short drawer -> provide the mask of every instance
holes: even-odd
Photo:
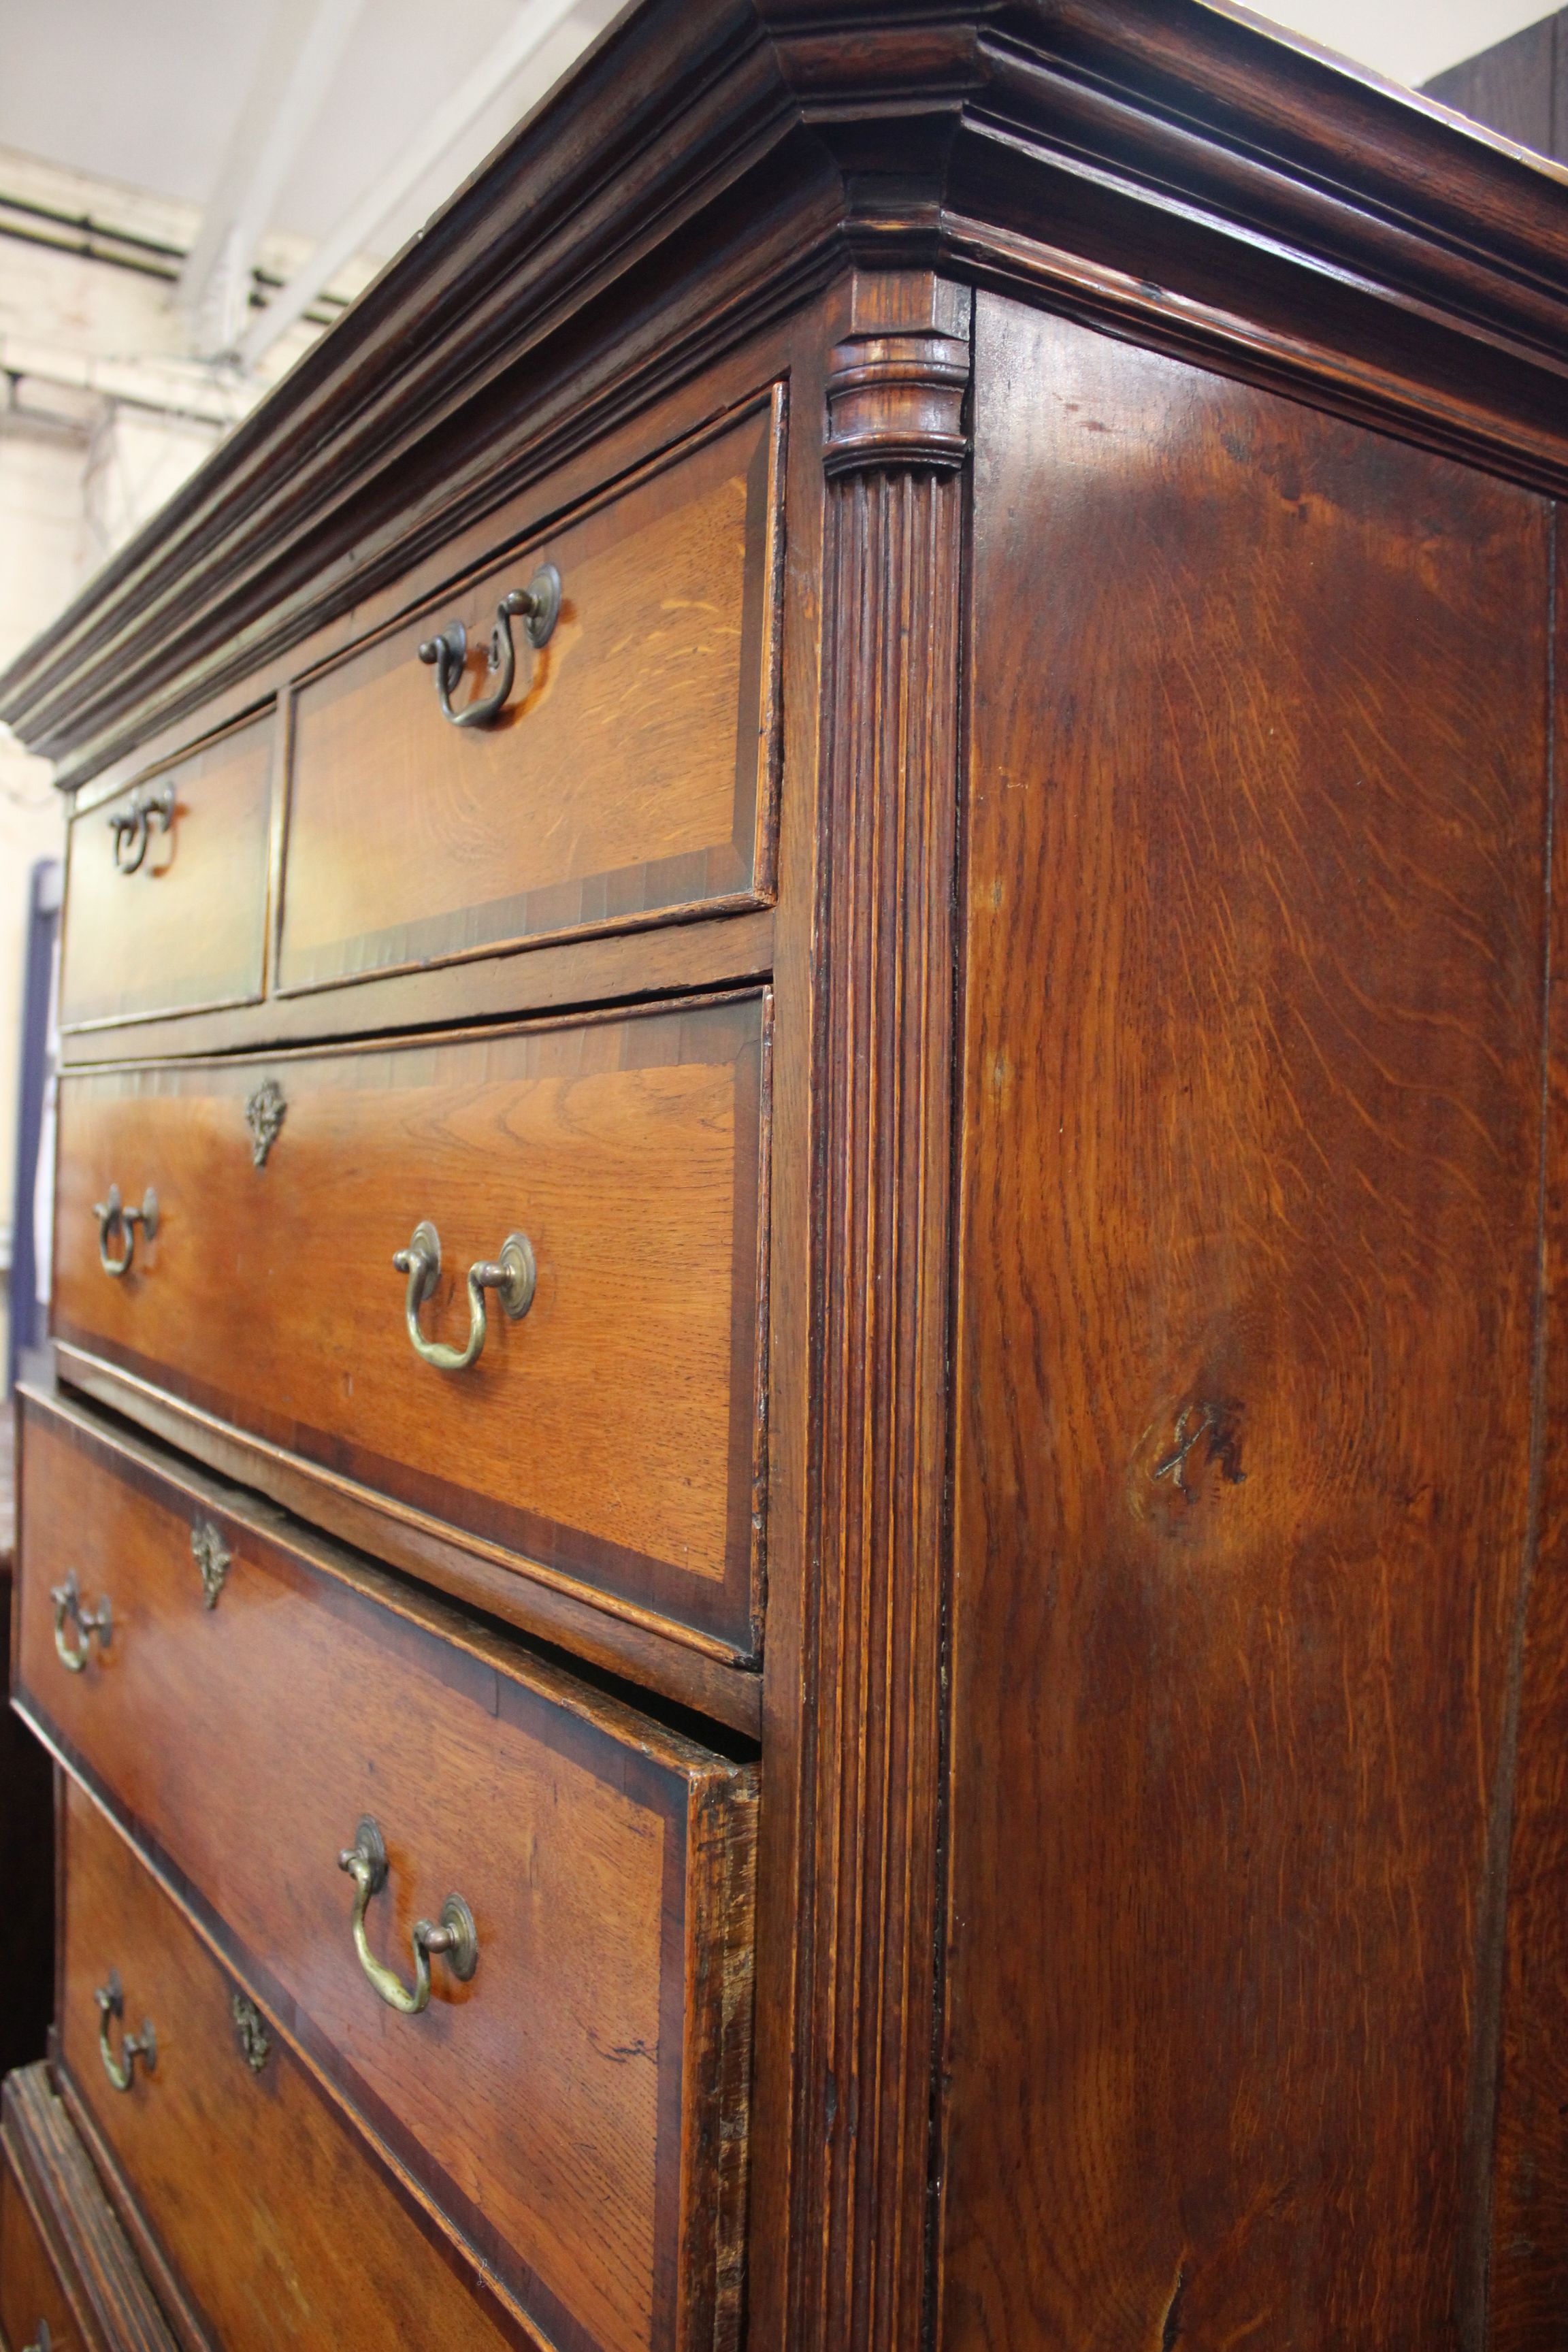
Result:
[[[492,2352],[522,2341],[517,2326],[449,2245],[431,2242],[426,2222],[300,2063],[277,2022],[214,1955],[96,1803],[68,1779],[61,1832],[65,1901],[59,2050],[74,2108],[119,2186],[130,2225],[205,2334],[231,2352],[311,2352],[352,2343],[357,2352],[405,2352],[405,2347],[449,2345]],[[124,2053],[124,2034],[138,2038],[152,2022],[154,2064]],[[97,1997],[117,1988],[121,2011],[105,2016]]]
[[[60,1087],[55,1333],[207,1411],[502,1562],[742,1656],[756,1652],[764,1003],[752,997],[386,1047],[67,1075]],[[533,1266],[532,1302],[513,1320],[496,1288],[482,1291],[485,1331],[479,1357],[461,1371],[422,1360],[408,1328],[409,1277],[393,1265],[423,1225],[436,1232],[441,1277],[414,1318],[422,1343],[459,1351],[476,1330],[468,1269],[501,1264],[509,1234],[525,1236]],[[128,1209],[155,1194],[157,1225],[101,1228],[112,1185]]]
[[[279,986],[292,992],[569,933],[647,922],[686,909],[755,905],[771,897],[780,422],[777,398],[662,461],[541,537],[524,539],[493,569],[341,658],[296,688]],[[528,591],[549,565],[559,578],[559,611],[542,646],[531,644],[531,614],[500,619],[501,600]],[[421,661],[419,650],[458,625],[467,643],[462,669]],[[514,682],[489,723],[468,724],[506,684],[491,648]]]
[[[83,810],[70,824],[61,984],[61,1026],[71,1029],[256,1001],[264,986],[275,716],[271,713],[196,747],[109,800]]]
[[[18,1704],[70,1768],[91,1779],[170,1873],[211,1937],[300,2053],[531,2322],[552,2341],[619,2352],[692,2352],[735,2342],[742,2262],[751,1991],[755,1772],[655,1723],[201,1476],[58,1404],[29,1398],[23,1423]],[[356,1886],[339,1856],[374,1848],[363,1817],[378,1823],[387,1872],[368,1878],[363,1925],[370,1960],[416,1987],[415,1923],[441,1921],[457,1895],[471,1918],[476,1965],[467,1974],[436,1955],[422,2013],[400,2014],[372,1984],[353,1940]],[[102,1968],[119,1965],[132,2034],[157,2007],[110,1949],[68,1961],[68,2007],[79,2037]],[[91,2077],[75,2040],[72,2074]]]

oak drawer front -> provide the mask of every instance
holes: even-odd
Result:
[[[25,1710],[68,1763],[100,1785],[179,1885],[209,1933],[309,2060],[552,2341],[615,2352],[729,2344],[738,2303],[749,2035],[754,1771],[714,1756],[311,1538],[287,1536],[268,1513],[62,1409],[29,1401],[24,1423],[19,1691]],[[371,1958],[415,1987],[414,1923],[438,1920],[454,1893],[469,1906],[479,1958],[466,1981],[437,1955],[423,2013],[396,2014],[368,1980],[353,1938],[356,1888],[339,1865],[367,1814],[380,1825],[389,1869],[363,1912]],[[86,1662],[75,1672],[58,1654],[52,1595],[75,1571],[84,1616],[109,1603],[109,1643],[67,1614],[62,1640]],[[121,1966],[126,2007],[111,2042],[154,2013]],[[192,1539],[223,1571],[211,1608]]]
[[[0,2337],[15,2352],[37,2352],[44,2340],[42,2327],[48,2330],[49,2352],[86,2352],[85,2340],[24,2189],[8,2144],[0,2153]]]
[[[773,405],[763,404],[727,430],[671,460],[300,687],[295,694],[279,987],[295,991],[554,935],[648,920],[689,906],[753,905],[770,897],[779,434]],[[450,698],[458,713],[496,690],[486,662],[500,599],[527,587],[548,562],[561,578],[560,616],[538,650],[515,620],[515,686],[493,723],[458,727],[441,712],[437,673],[417,650],[456,620],[468,635],[468,668]]]
[[[60,2053],[73,2096],[203,2326],[228,2352],[310,2351],[348,2342],[366,2352],[403,2352],[409,2345],[461,2345],[489,2352],[527,2340],[443,2239],[433,2242],[428,2223],[321,2092],[273,2020],[211,1952],[125,1840],[79,1786],[68,1780],[62,1827],[65,1890]],[[97,1992],[118,1979],[123,2014],[110,2021],[109,2050],[123,2073],[123,2034],[153,2021],[156,2060],[151,2071],[132,2058],[129,2090],[120,2093],[104,2068]]]
[[[55,1332],[274,1444],[587,1594],[753,1654],[763,1001],[751,997],[635,1016],[538,1026],[433,1044],[68,1076],[60,1087]],[[421,1361],[406,1328],[408,1281],[392,1263],[426,1220],[438,1236],[442,1278],[416,1318],[428,1344],[459,1347],[473,1330],[467,1269],[496,1261],[511,1232],[527,1236],[537,1269],[532,1304],[514,1321],[489,1290],[482,1352],[461,1372]],[[156,1238],[137,1228],[126,1276],[103,1271],[98,1209],[113,1185],[128,1204],[157,1196]],[[281,1127],[258,1168],[245,1108],[268,1082],[281,1092]],[[120,1264],[127,1240],[114,1229],[107,1255]]]
[[[224,734],[73,819],[70,828],[61,982],[61,1026],[72,1029],[255,1001],[263,992],[267,932],[274,714]]]

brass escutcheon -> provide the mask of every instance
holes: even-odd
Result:
[[[146,2071],[152,2073],[156,2067],[156,2040],[151,2020],[144,2020],[141,2036],[121,2035],[121,2057],[117,2061],[110,2044],[110,2021],[123,2021],[124,1997],[117,1971],[111,1970],[107,1985],[94,1991],[100,2012],[100,2048],[104,2069],[115,2090],[128,2094],[133,2086],[135,2061],[140,2057]]]
[[[370,1950],[364,1923],[369,1900],[386,1884],[388,1866],[384,1841],[375,1819],[366,1816],[360,1819],[353,1846],[339,1853],[339,1867],[353,1876],[356,1889],[352,1925],[354,1945],[363,1973],[382,2000],[404,2015],[417,2015],[426,2008],[431,1992],[431,1955],[441,1956],[459,1981],[469,1981],[477,1969],[479,1955],[477,1934],[470,1908],[458,1894],[447,1896],[437,1926],[421,1918],[411,1930],[416,1978],[412,1990],[405,1988],[394,1971],[378,1961]]]
[[[242,1993],[236,1991],[231,1998],[231,2014],[239,2048],[250,2071],[258,2074],[264,2070],[270,2053],[271,2044],[259,2012],[252,2002]]]
[[[133,1263],[137,1224],[142,1227],[150,1242],[156,1237],[159,1226],[159,1206],[155,1192],[149,1186],[141,1207],[122,1203],[117,1185],[110,1185],[106,1201],[94,1205],[93,1213],[99,1223],[99,1250],[103,1271],[117,1278],[129,1273]],[[117,1258],[110,1255],[110,1238],[118,1226],[124,1237],[123,1255]]]
[[[534,1297],[537,1274],[534,1254],[527,1234],[514,1232],[507,1236],[498,1261],[475,1263],[467,1276],[470,1318],[468,1344],[461,1349],[426,1339],[418,1323],[419,1309],[437,1286],[441,1263],[439,1237],[434,1225],[424,1220],[416,1226],[408,1247],[394,1254],[394,1268],[406,1276],[405,1324],[411,1343],[421,1360],[438,1369],[456,1371],[468,1369],[480,1355],[487,1335],[486,1289],[495,1290],[509,1318],[518,1319],[526,1314]]]
[[[88,1663],[90,1642],[96,1635],[101,1651],[110,1647],[112,1636],[112,1617],[109,1597],[102,1597],[96,1612],[82,1609],[78,1577],[73,1568],[63,1584],[50,1589],[54,1613],[54,1637],[57,1654],[69,1672],[82,1673]],[[66,1629],[68,1622],[76,1627],[76,1643],[68,1642]]]

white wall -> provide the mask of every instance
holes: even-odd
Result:
[[[1256,13],[1412,89],[1556,11],[1560,0],[1268,0]]]

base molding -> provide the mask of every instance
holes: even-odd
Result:
[[[0,2089],[0,2148],[11,2186],[19,2192],[82,2341],[91,2352],[178,2352],[178,2347],[70,2118],[51,2085],[47,2066],[43,2062],[14,2072]]]

